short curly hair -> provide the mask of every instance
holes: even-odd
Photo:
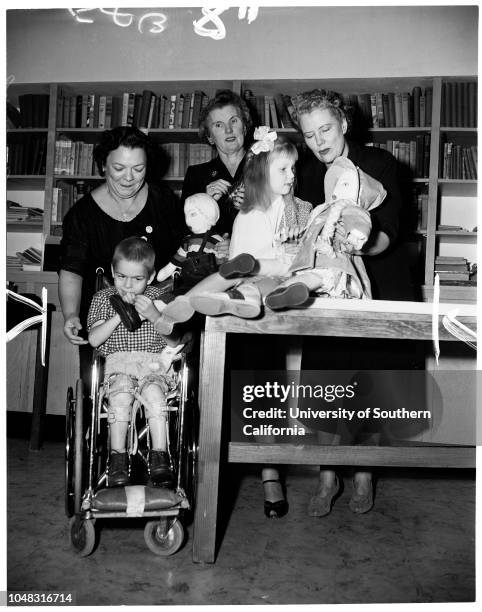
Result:
[[[227,89],[218,91],[215,96],[208,101],[208,103],[201,112],[199,124],[199,136],[202,141],[207,143],[209,135],[208,118],[212,110],[232,106],[238,109],[241,118],[246,129],[246,134],[250,139],[253,128],[253,122],[250,111],[244,99],[233,91]]]
[[[95,147],[93,153],[93,157],[99,172],[100,176],[104,176],[105,172],[104,168],[109,153],[121,146],[132,149],[137,148],[144,149],[146,156],[146,168],[149,169],[153,162],[156,151],[156,147],[152,140],[145,134],[134,126],[119,126],[110,130],[106,130],[102,134],[100,142]]]
[[[329,110],[332,114],[340,123],[345,119],[349,128],[351,127],[352,119],[352,107],[348,105],[340,94],[333,91],[322,89],[316,89],[298,94],[292,97],[293,111],[293,119],[296,123],[299,130],[299,119],[301,115],[310,113],[315,110]]]

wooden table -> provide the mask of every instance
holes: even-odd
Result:
[[[327,300],[317,300],[313,307],[276,314],[268,310],[261,319],[249,320],[229,316],[206,317],[205,330],[202,337],[199,388],[200,418],[197,497],[194,522],[193,561],[211,563],[215,561],[219,473],[221,450],[221,431],[227,333],[254,334],[277,334],[295,336],[335,336],[432,340],[432,317],[430,304],[393,302],[359,302],[330,300],[330,309],[326,308]],[[475,466],[475,446],[412,446],[408,447],[356,446],[330,446],[287,444],[264,444],[229,442],[228,447],[228,461],[238,463],[281,464],[439,467],[455,467],[466,468]],[[474,330],[476,323],[475,306],[466,308],[467,316],[457,316],[458,320]],[[439,331],[440,340],[456,340],[442,326],[442,314],[451,307],[445,308],[440,304]],[[348,306],[353,310],[344,310]]]

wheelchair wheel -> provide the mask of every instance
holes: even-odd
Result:
[[[74,457],[75,405],[73,399],[73,390],[70,386],[67,391],[66,406],[66,420],[65,443],[65,513],[69,519],[74,513],[73,473],[74,471]]]
[[[83,393],[84,395],[83,381],[79,378],[76,385],[75,408],[75,426],[74,467],[73,482],[74,480],[74,513],[80,513],[82,495],[83,467],[83,446],[84,442],[83,431]]]
[[[94,549],[96,540],[96,536],[94,522],[93,520],[84,519],[77,515],[70,519],[69,530],[70,541],[73,548],[78,555],[82,557],[90,555]]]
[[[155,554],[159,556],[169,556],[177,552],[182,545],[184,540],[184,529],[181,523],[176,519],[162,519],[159,521],[148,521],[144,530],[144,537],[147,547]]]

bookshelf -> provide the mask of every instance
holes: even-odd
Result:
[[[88,99],[93,95],[98,104],[102,95],[118,98],[117,113],[124,94],[131,93],[139,101],[146,92],[152,92],[157,100],[183,95],[185,105],[198,90],[210,98],[220,89],[232,89],[245,97],[262,125],[268,117],[273,128],[269,96],[275,105],[279,132],[301,144],[303,139],[292,126],[284,127],[279,95],[289,96],[317,87],[338,91],[358,106],[354,122],[353,138],[395,151],[403,167],[404,196],[407,206],[412,206],[413,227],[406,237],[423,261],[420,272],[420,282],[423,286],[424,299],[432,299],[436,261],[438,257],[451,256],[456,252],[474,264],[477,238],[476,223],[465,223],[476,215],[477,180],[458,166],[458,175],[444,174],[444,146],[449,141],[459,152],[459,162],[477,145],[477,130],[475,120],[477,78],[473,76],[448,77],[304,79],[133,82],[95,82],[10,85],[7,99],[18,108],[20,96],[31,94],[49,95],[47,127],[15,127],[7,130],[7,143],[12,143],[41,138],[45,140],[45,167],[36,166],[35,173],[12,172],[7,175],[7,189],[11,195],[26,190],[37,192],[44,209],[43,222],[19,222],[7,224],[8,233],[30,232],[40,236],[42,244],[47,236],[61,233],[62,212],[57,199],[57,215],[51,216],[57,188],[67,185],[73,190],[89,190],[101,180],[91,165],[79,164],[69,169],[69,173],[59,170],[56,154],[60,141],[70,141],[82,150],[96,143],[104,128],[98,127],[99,108],[92,108],[89,125],[77,126],[79,120],[85,124],[89,111],[78,105],[74,122],[71,100]],[[152,121],[144,130],[171,155],[173,150],[184,151],[184,163],[166,172],[163,177],[175,191],[180,191],[186,166],[206,160],[189,161],[190,146],[199,145],[197,125],[189,125],[189,115],[184,114],[169,128],[163,120]],[[459,283],[447,285],[445,280],[441,288],[442,298],[457,301],[476,301],[476,287]],[[393,110],[394,100],[401,99],[408,91],[411,95],[403,116]],[[362,108],[361,96],[372,96],[373,114]],[[444,229],[445,226],[461,226],[461,229]],[[69,100],[69,112],[65,112],[65,100]],[[418,113],[414,112],[416,96]],[[421,94],[424,99],[423,104],[418,101]]]

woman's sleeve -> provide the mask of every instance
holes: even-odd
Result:
[[[88,228],[77,211],[77,207],[73,207],[66,215],[63,222],[63,233],[61,243],[61,251],[59,263],[59,270],[64,270],[75,273],[84,278],[87,271],[89,244]]]
[[[373,177],[381,182],[387,192],[387,196],[382,204],[370,213],[373,224],[373,229],[383,231],[388,237],[392,245],[398,237],[399,221],[402,205],[402,199],[398,181],[397,162],[393,156],[387,155],[384,159],[384,164],[378,176]]]
[[[196,193],[204,192],[206,186],[203,181],[200,180],[200,176],[198,172],[196,172],[196,166],[188,166],[184,179],[183,184],[181,199],[181,203],[184,204],[185,200],[190,196]]]

